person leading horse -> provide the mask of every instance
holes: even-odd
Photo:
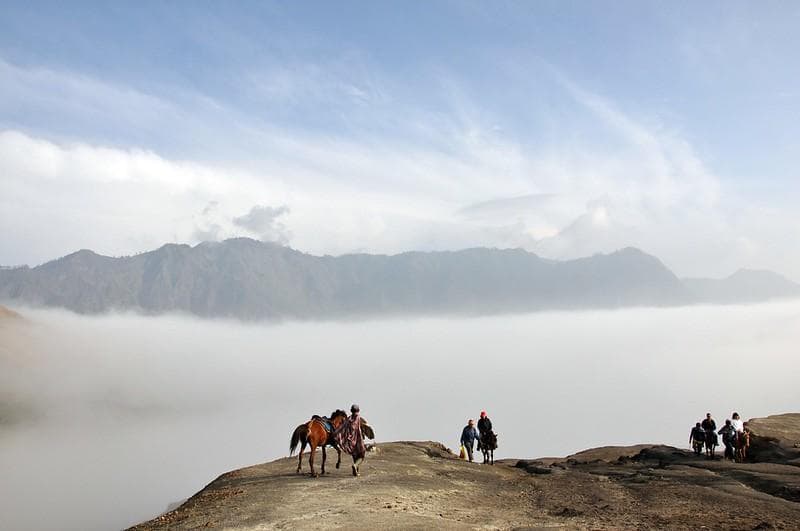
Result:
[[[344,451],[352,456],[353,460],[352,470],[353,476],[360,476],[359,469],[366,455],[366,448],[362,431],[362,423],[360,415],[360,409],[357,404],[353,404],[350,409],[351,415],[335,431],[333,435],[339,447]]]

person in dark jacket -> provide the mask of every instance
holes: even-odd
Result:
[[[701,423],[697,422],[695,426],[690,432],[689,443],[693,450],[696,455],[701,455],[703,450],[705,439],[705,430],[701,427]]]
[[[492,423],[487,415],[486,411],[481,411],[479,420],[477,426],[479,433],[478,446],[478,450],[482,449],[481,448],[481,441],[483,440],[484,434],[490,432],[492,429]]]
[[[718,444],[718,439],[716,429],[716,424],[711,415],[711,413],[707,413],[706,418],[702,421],[701,426],[705,432],[706,452],[708,458],[713,459],[714,457],[715,448]]]
[[[475,440],[479,438],[480,434],[476,428],[473,419],[469,419],[468,425],[463,428],[460,442],[466,449],[469,461],[473,462],[473,447]]]
[[[706,431],[716,431],[716,424],[711,415],[711,413],[707,413],[706,418],[702,422],[701,427]]]
[[[726,420],[724,426],[717,432],[722,435],[723,444],[725,445],[724,456],[727,459],[734,460],[734,447],[736,435],[736,432],[730,420]]]
[[[487,432],[492,430],[492,423],[488,416],[487,417],[486,411],[481,411],[479,420],[477,424],[477,427],[479,431],[480,435],[482,435]]]

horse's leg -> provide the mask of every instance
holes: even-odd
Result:
[[[341,460],[341,450],[338,445],[335,445],[334,448],[336,449],[337,453],[337,461],[335,466],[337,470],[338,469],[340,468]]]
[[[326,454],[326,446],[324,443],[322,446],[322,459],[321,474],[324,475],[325,473],[325,465],[327,457]]]
[[[316,445],[312,440],[310,443],[310,447],[309,464],[311,472],[310,473],[313,478],[318,476],[314,468],[314,458],[316,450]]]
[[[307,442],[304,440],[301,445],[301,447],[298,459],[298,464],[296,473],[300,473],[301,472],[302,460],[303,452],[306,446]]]

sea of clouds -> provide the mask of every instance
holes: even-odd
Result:
[[[180,316],[144,317],[130,314],[84,317],[61,311],[19,308],[25,319],[0,321],[0,404],[10,421],[0,425],[0,529],[118,529],[157,515],[174,502],[181,501],[227,470],[286,456],[292,429],[315,413],[326,414],[357,401],[381,440],[436,440],[456,449],[461,428],[483,408],[488,411],[499,435],[498,458],[562,455],[601,445],[657,442],[686,447],[690,427],[709,410],[721,424],[736,409],[746,418],[796,410],[800,396],[796,383],[800,337],[800,301],[753,305],[542,313],[462,319],[417,318],[367,321],[260,324],[202,320]]]

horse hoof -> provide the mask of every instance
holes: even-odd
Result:
[[[335,466],[336,469],[339,469],[340,468],[340,464],[338,462]]]

